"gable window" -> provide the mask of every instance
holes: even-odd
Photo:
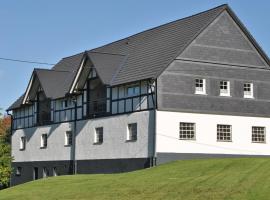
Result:
[[[206,94],[206,86],[205,81],[206,83],[205,79],[195,79],[195,94]]]
[[[225,142],[227,141],[228,142],[232,141],[232,130],[231,125],[218,124],[217,127],[217,141],[221,141],[221,142],[225,141]]]
[[[140,91],[140,87],[138,85],[135,85],[127,87],[127,96],[135,96],[139,95]]]
[[[252,129],[252,142],[257,143],[265,143],[266,134],[265,127],[263,127],[253,126]]]
[[[20,150],[25,150],[26,142],[26,137],[24,136],[20,138]]]
[[[48,135],[46,134],[42,134],[41,137],[41,148],[46,148],[47,146],[47,139]]]
[[[220,82],[220,96],[230,96],[230,82],[228,81],[223,81],[225,80],[221,81]]]
[[[17,167],[16,170],[16,174],[15,175],[17,176],[21,176],[22,168],[21,167]]]
[[[61,105],[62,109],[64,109],[70,107],[72,103],[70,99],[65,99],[61,101]]]
[[[99,144],[103,143],[103,127],[97,127],[99,128],[95,128],[95,135],[94,142],[95,144]]]
[[[243,87],[244,91],[244,98],[253,98],[253,83],[244,83],[244,89]]]
[[[137,123],[130,123],[132,124],[128,124],[127,139],[127,141],[136,141],[137,139]]]
[[[66,131],[65,136],[65,146],[71,146],[72,144],[72,132],[70,131]]]
[[[195,140],[195,123],[180,122],[179,135],[179,139],[182,140]]]

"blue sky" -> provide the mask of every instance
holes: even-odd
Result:
[[[270,0],[264,0],[257,1],[237,0],[226,1],[222,0],[131,0],[116,0],[112,1],[106,0],[68,0],[48,0],[44,1],[30,0],[8,0],[0,2],[0,57],[51,63],[57,63],[61,58],[75,54],[122,38],[153,27],[178,19],[206,10],[224,3],[228,3],[258,42],[269,57],[270,54]],[[14,100],[24,92],[32,72],[33,68],[51,68],[47,65],[19,63],[0,60],[0,108],[6,109]]]

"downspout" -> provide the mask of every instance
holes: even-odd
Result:
[[[77,97],[75,96],[72,97],[72,101],[74,104],[75,111],[74,122],[74,130],[72,136],[72,153],[73,169],[73,173],[74,175],[77,174],[77,168],[76,151],[76,142],[77,126]]]
[[[13,125],[13,118],[12,114],[9,113],[9,111],[5,111],[7,112],[7,116],[8,114],[11,118],[11,122],[10,133],[10,139],[9,137],[10,141],[10,144],[11,152],[10,152],[12,156],[12,139]],[[11,187],[11,182],[12,184],[11,180],[11,176],[12,172],[10,175],[9,187]]]

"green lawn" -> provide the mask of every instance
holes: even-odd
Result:
[[[162,200],[167,199],[182,199],[186,200],[191,199],[215,200],[224,199],[234,199],[238,200],[245,199],[270,199],[270,159],[266,158],[229,158],[227,159],[210,159],[198,160],[178,161],[163,165],[153,168],[127,173],[107,175],[88,175],[62,176],[39,180],[21,185],[1,191],[0,192],[0,199],[17,199],[25,199],[29,200],[34,199],[42,199],[46,200],[61,199],[114,199],[119,200],[126,199],[130,200],[135,199],[141,200],[146,199],[158,199]]]

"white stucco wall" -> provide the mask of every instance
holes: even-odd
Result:
[[[154,124],[153,111],[143,111],[134,113],[87,120],[77,121],[76,153],[76,160],[89,159],[104,159],[127,158],[144,158],[152,156],[153,145]],[[71,146],[65,146],[65,135],[66,131],[74,131],[74,124],[73,123],[62,123],[49,126],[41,126],[32,128],[16,130],[13,134],[12,139],[12,155],[14,158],[14,162],[33,161],[71,160]],[[137,123],[137,141],[128,142],[126,141],[127,135],[127,127],[129,123]],[[94,143],[94,138],[95,128],[103,126],[103,143],[98,145]],[[43,149],[40,148],[41,144],[41,134],[48,134],[47,148]],[[20,139],[22,136],[26,136],[26,148],[22,152],[20,149]]]
[[[57,124],[49,126],[43,126],[31,128],[23,129],[19,129],[14,132],[12,136],[12,155],[14,158],[13,162],[32,161],[37,161],[60,160],[70,160],[71,151],[71,147],[65,147],[65,132],[73,129],[71,123],[60,123],[62,124]],[[41,144],[41,134],[48,134],[48,141],[47,139],[48,144],[47,148],[43,149],[40,148]],[[20,139],[22,136],[26,136],[26,147],[24,151],[20,151]]]
[[[202,114],[160,111],[157,111],[157,134],[156,149],[157,153],[195,153],[218,154],[234,154],[257,155],[270,155],[270,122],[269,118],[234,116],[222,115]],[[196,123],[196,140],[179,140],[179,122],[187,122]],[[227,124],[232,126],[232,142],[217,142],[217,124]],[[266,128],[266,143],[252,143],[252,126],[262,126]]]
[[[78,134],[76,140],[76,157],[78,160],[91,159],[103,159],[126,158],[144,158],[152,156],[153,145],[154,124],[153,111],[145,111],[141,112],[137,112],[129,114],[119,115],[103,118],[92,119],[92,120],[79,121],[77,125],[78,129]],[[137,123],[137,140],[133,142],[127,142],[127,127],[129,123]],[[103,127],[103,144],[94,144],[94,140],[95,130],[98,127]]]

